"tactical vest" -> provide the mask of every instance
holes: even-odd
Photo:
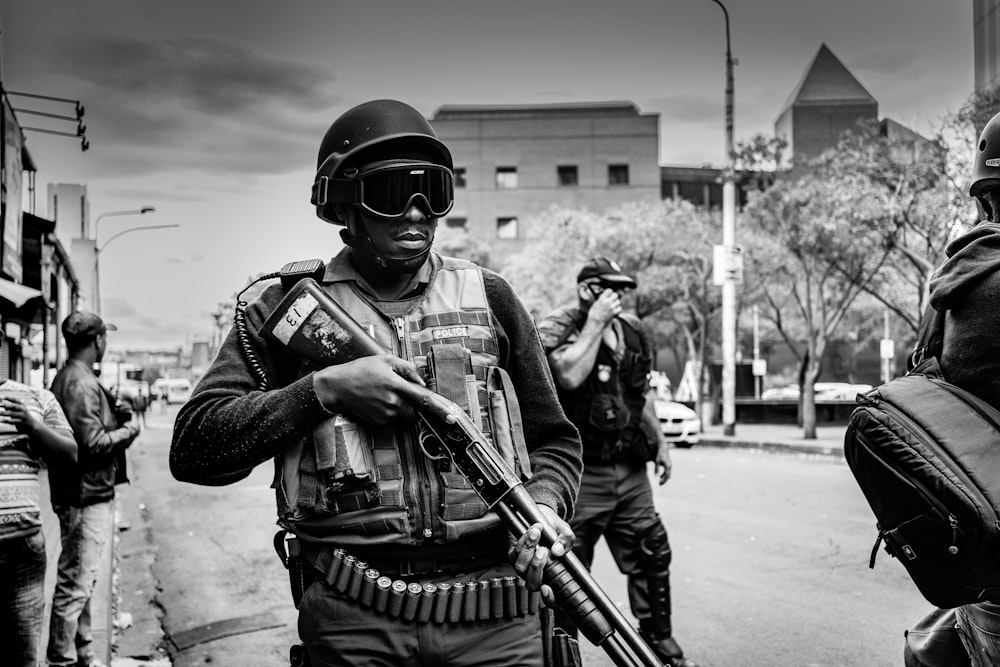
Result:
[[[352,545],[446,543],[494,530],[501,521],[488,510],[462,474],[450,468],[449,462],[429,459],[420,448],[415,427],[404,424],[379,428],[354,422],[346,415],[337,415],[317,425],[312,439],[287,450],[277,463],[276,489],[278,497],[279,523],[308,539],[348,547]],[[424,294],[413,301],[403,315],[391,318],[378,310],[350,281],[327,283],[322,287],[388,351],[413,362],[430,387],[464,407],[509,464],[524,477],[530,475],[516,401],[506,372],[498,366],[498,341],[492,323],[481,270],[467,261],[432,255],[432,275]]]
[[[627,450],[633,443],[622,437],[626,433],[639,435],[638,427],[643,407],[648,375],[652,366],[652,352],[638,320],[626,313],[619,317],[624,353],[619,357],[602,342],[599,348],[593,369],[581,385],[572,391],[557,387],[561,403],[568,417],[579,430],[583,445],[584,462],[599,463],[620,460],[627,457]],[[573,319],[578,329],[583,325],[578,312]]]

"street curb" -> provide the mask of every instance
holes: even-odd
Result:
[[[842,445],[804,444],[794,443],[782,443],[771,441],[752,440],[729,437],[725,438],[714,438],[702,436],[698,445],[712,447],[754,449],[776,452],[789,452],[820,455],[843,458],[844,454]]]

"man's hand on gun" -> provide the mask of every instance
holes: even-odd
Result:
[[[429,392],[412,362],[387,354],[381,354],[327,367],[317,372],[314,378],[314,387],[321,404],[330,412],[344,412],[369,423],[386,424],[402,420],[408,423],[416,421],[415,407],[426,407]],[[573,547],[574,535],[568,524],[549,506],[538,505],[542,515],[556,531],[558,538],[550,548],[541,544],[542,531],[540,524],[534,524],[517,542],[510,555],[516,570],[531,590],[541,590],[551,603],[552,599],[548,586],[542,586],[542,573],[550,558],[560,558]]]
[[[530,590],[540,590],[547,605],[554,605],[555,601],[550,587],[542,584],[543,571],[551,558],[560,558],[572,549],[575,537],[568,523],[562,520],[551,507],[539,504],[539,510],[558,535],[558,539],[549,547],[540,544],[542,533],[541,524],[532,524],[511,549],[510,557],[515,569]]]
[[[344,363],[329,366],[316,372],[313,382],[314,389],[321,404],[330,412],[349,414],[365,422],[380,425],[398,422],[414,423],[417,419],[413,406],[421,400],[424,383],[413,363],[390,354],[382,354],[375,356],[363,357]]]

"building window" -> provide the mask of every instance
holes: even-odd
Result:
[[[578,186],[578,167],[575,165],[557,165],[558,185],[564,187],[571,187]]]
[[[449,217],[445,219],[445,226],[448,228],[459,229],[463,229],[463,230],[467,228],[467,217]]]
[[[608,182],[609,186],[629,185],[629,168],[627,164],[609,164],[608,169]]]
[[[514,239],[518,238],[518,217],[501,217],[497,219],[497,239]]]
[[[456,188],[462,188],[467,187],[466,174],[466,168],[462,167],[454,168],[454,184]]]
[[[513,189],[518,187],[518,176],[516,167],[496,167],[496,189]]]

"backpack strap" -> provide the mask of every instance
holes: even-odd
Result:
[[[940,357],[943,349],[943,339],[946,311],[938,311],[928,304],[922,317],[918,333],[918,337],[913,350],[907,360],[907,371],[911,372],[928,360]]]

